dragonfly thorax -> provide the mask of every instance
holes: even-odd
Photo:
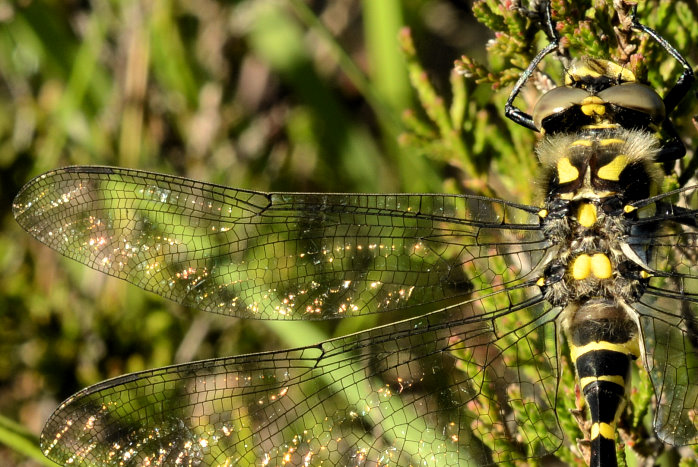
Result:
[[[558,247],[553,258],[548,263],[539,284],[543,284],[546,300],[557,306],[565,307],[570,304],[583,305],[586,301],[600,298],[613,301],[634,302],[644,291],[646,283],[642,276],[642,267],[627,256],[624,246],[625,229],[622,223],[618,222],[618,216],[606,214],[603,208],[616,205],[616,199],[606,199],[606,206],[598,201],[567,202],[564,206],[565,216],[552,215],[544,221],[546,225],[546,234]],[[561,210],[559,202],[556,206]]]
[[[543,178],[547,194],[544,211],[547,215],[543,218],[544,230],[551,243],[557,246],[556,253],[547,265],[542,281],[545,285],[546,299],[558,306],[566,306],[570,303],[582,305],[584,301],[597,298],[628,302],[634,301],[644,292],[643,265],[628,256],[624,241],[628,233],[625,220],[633,215],[622,210],[628,203],[648,197],[657,185],[660,175],[654,158],[658,151],[658,143],[653,134],[638,130],[615,129],[549,136],[538,146],[538,155],[544,167]]]
[[[555,198],[571,200],[588,199],[599,200],[618,195],[628,202],[648,197],[661,176],[660,170],[654,161],[659,149],[659,143],[653,134],[639,130],[614,129],[616,130],[599,130],[549,136],[539,144],[537,150],[539,159],[543,167],[543,185],[549,201]]]

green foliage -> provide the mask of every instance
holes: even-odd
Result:
[[[533,92],[530,88],[546,91],[563,80],[560,63],[567,64],[570,58],[588,56],[607,59],[625,65],[642,80],[663,94],[673,85],[681,71],[679,63],[666,53],[655,41],[630,29],[630,15],[634,2],[580,2],[552,1],[552,18],[561,41],[561,49],[557,57],[550,56],[531,80],[532,86],[519,97],[518,103],[523,110],[531,112],[541,92]],[[512,4],[482,0],[474,5],[473,10],[477,19],[495,31],[495,39],[488,43],[489,65],[482,64],[467,55],[456,62],[456,69],[477,84],[489,83],[493,89],[509,89],[518,78],[531,59],[548,41],[541,31],[541,11],[527,9],[525,2],[521,2],[521,9],[514,8]],[[642,22],[666,37],[684,54],[697,49],[698,39],[695,14],[687,2],[658,1],[639,2],[638,15]],[[672,116],[689,149],[694,148],[698,140],[687,117],[691,109],[690,99],[685,99],[682,106]],[[518,150],[526,137],[521,129],[509,127],[506,134],[498,134],[486,143],[494,147],[502,144],[502,139],[509,136],[511,142]],[[690,156],[682,160],[681,179],[684,183],[694,173],[696,164]],[[498,166],[498,173],[506,174],[507,168],[526,169],[522,164],[514,165],[510,160]],[[525,187],[518,186],[515,193],[526,193]],[[491,153],[501,157],[510,152],[501,151]],[[496,121],[499,117],[488,113],[486,117]],[[617,12],[614,8],[614,3],[623,8]],[[678,20],[671,21],[675,13]]]
[[[284,2],[245,0],[230,5],[213,2],[93,2],[86,4],[40,1],[0,4],[0,198],[2,202],[0,240],[0,335],[0,413],[20,422],[36,437],[45,419],[60,401],[82,387],[123,373],[184,361],[309,343],[370,326],[374,318],[318,326],[299,323],[269,323],[260,327],[184,309],[55,256],[20,231],[12,219],[9,203],[27,179],[62,164],[108,164],[162,171],[249,189],[307,191],[423,191],[485,194],[529,203],[536,200],[535,134],[503,118],[503,106],[511,86],[546,40],[534,13],[514,8],[519,2],[484,0],[473,4],[474,16],[494,33],[486,60],[476,59],[478,51],[462,50],[463,34],[475,27],[447,1],[364,2],[366,21],[361,24],[362,4],[330,1],[315,11],[300,0]],[[625,62],[661,94],[679,74],[678,64],[653,42],[620,27],[610,1],[553,1],[553,12],[563,46],[562,60],[586,54]],[[654,0],[639,3],[639,18],[668,38],[683,52],[697,50],[698,24],[690,3]],[[575,402],[573,372],[565,362],[557,405],[563,430],[571,441],[579,436],[578,424],[568,413]],[[516,104],[530,112],[540,93],[562,76],[559,57],[550,57]],[[10,465],[27,456],[45,462],[18,428],[0,440],[10,448],[0,450],[0,460]],[[647,429],[651,390],[644,387],[631,395],[632,416],[628,430]],[[687,116],[694,102],[684,102],[674,119],[689,148],[698,142]],[[573,442],[557,453],[565,462],[580,462]],[[426,21],[436,11],[455,23]],[[683,173],[693,173],[690,156],[681,162]],[[449,74],[451,58],[463,53],[456,70]],[[481,30],[474,30],[479,49],[486,45]]]
[[[552,1],[552,18],[562,43],[557,57],[548,58],[530,81],[538,89],[546,90],[561,82],[561,63],[568,63],[571,58],[586,56],[608,59],[627,66],[641,79],[663,94],[673,85],[681,71],[680,65],[651,39],[630,30],[631,2],[615,2],[620,11],[614,10],[611,2],[577,2]],[[484,65],[466,55],[456,62],[456,69],[472,83],[480,85],[489,84],[494,90],[510,88],[531,59],[548,41],[541,29],[541,11],[518,10],[493,1],[482,0],[474,5],[473,10],[477,19],[495,31],[495,39],[488,43],[489,65]],[[694,13],[684,2],[649,1],[641,2],[638,15],[642,22],[666,37],[684,54],[695,49],[698,38]],[[645,373],[631,393],[629,408],[620,429],[627,449],[618,457],[622,465],[627,455],[635,459],[655,456],[663,449],[646,441],[652,432],[651,419],[647,415],[651,407],[653,392]],[[586,425],[581,396],[572,397],[569,388],[575,387],[572,368],[563,355],[562,378],[557,403],[557,412],[566,437],[565,445],[555,454],[567,463],[578,462],[586,444],[575,441],[589,436],[583,432]],[[483,142],[483,146],[492,148],[488,153],[494,154],[493,165],[510,153],[493,148],[503,146],[503,140],[509,139],[509,146],[520,146],[526,138],[521,129],[510,128],[508,132],[487,132],[492,136]],[[698,141],[694,132],[685,138],[690,153],[676,170],[682,175],[679,179],[685,182],[695,171],[691,150]],[[526,167],[509,158],[506,164],[498,165],[496,175],[506,181],[507,173],[521,173]],[[517,103],[529,113],[541,93],[526,90]],[[672,116],[684,136],[689,101]],[[485,104],[472,109],[474,113],[494,123],[501,117],[487,112]],[[668,21],[668,8],[681,12],[681,21]],[[494,414],[488,429],[495,430],[503,421]],[[495,401],[495,393],[487,393],[494,389],[484,385],[479,389]],[[519,196],[528,192],[523,185],[513,189]],[[532,439],[534,429],[531,434],[519,433],[525,439]],[[581,407],[569,407],[572,400],[577,400]],[[674,174],[667,182],[676,184],[677,179]],[[527,410],[521,405],[517,413]],[[535,369],[544,372],[545,365]],[[518,172],[507,172],[512,168]]]
[[[455,57],[463,33],[447,36],[421,18],[436,8],[453,8],[446,2],[366,2],[326,2],[320,5],[302,1],[245,0],[237,2],[58,2],[38,1],[0,4],[0,212],[0,352],[0,413],[26,426],[31,442],[17,442],[16,429],[0,439],[0,464],[15,465],[27,456],[44,463],[36,438],[45,420],[61,401],[83,387],[127,372],[198,359],[307,344],[374,325],[376,318],[312,325],[301,323],[249,323],[186,310],[123,283],[109,279],[49,252],[18,228],[9,208],[15,194],[29,178],[59,166],[74,164],[107,164],[161,171],[248,189],[335,192],[442,191],[442,173],[414,151],[398,147],[397,137],[403,130],[400,113],[414,99],[396,35],[406,19],[421,39],[420,53],[436,56],[433,50]],[[429,67],[431,76],[448,76],[451,58],[434,61]],[[463,12],[453,12],[457,31],[468,31]]]

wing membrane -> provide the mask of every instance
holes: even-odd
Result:
[[[29,182],[16,197],[14,205],[15,218],[32,235],[55,250],[90,267],[190,307],[223,314],[260,319],[320,319],[359,315],[428,304],[434,311],[519,283],[539,263],[549,245],[542,234],[535,208],[479,197],[436,195],[414,195],[267,193],[239,190],[166,175],[109,167],[71,167],[50,172]]]
[[[698,277],[698,259],[696,247],[698,243],[698,186],[690,186],[635,203],[637,208],[636,219],[627,221],[630,232],[627,242],[631,247],[647,264],[649,268],[660,276],[671,275],[675,277],[679,275],[687,279]]]
[[[123,465],[190,463],[216,464],[415,465],[438,460],[439,465],[477,465],[545,455],[557,449],[562,439],[555,410],[557,393],[556,311],[544,302],[534,272],[550,253],[535,208],[478,197],[435,195],[368,195],[263,193],[232,189],[148,172],[102,167],[76,167],[51,172],[30,182],[15,199],[15,217],[26,230],[52,248],[91,267],[189,306],[225,314],[266,319],[324,319],[421,306],[427,315],[304,348],[199,362],[129,375],[90,387],[67,400],[49,420],[42,436],[42,448],[56,462]]]
[[[661,440],[675,445],[683,445],[696,442],[698,433],[698,422],[695,416],[698,410],[698,331],[698,304],[674,296],[654,294],[647,294],[632,306],[639,312],[643,335],[647,366],[654,387],[657,400],[657,409],[655,413],[654,427]]]
[[[555,451],[563,439],[555,411],[557,372],[554,320],[558,311],[545,304],[537,287],[523,287],[445,310],[299,349],[203,361],[124,376],[90,387],[64,402],[49,421],[42,435],[42,446],[47,455],[58,462],[103,465],[160,465],[201,463],[205,465],[478,465],[524,458],[532,452],[538,456]]]
[[[637,303],[632,304],[640,319],[647,368],[651,377],[657,400],[654,428],[663,441],[676,445],[690,444],[697,441],[698,425],[695,415],[698,410],[698,326],[698,212],[698,187],[690,186],[636,203],[638,210],[637,219],[629,222],[631,234],[627,242],[639,255],[653,274],[649,280],[647,290]]]

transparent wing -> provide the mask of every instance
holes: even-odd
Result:
[[[428,304],[433,311],[519,283],[543,258],[547,247],[535,208],[478,197],[435,195],[264,193],[234,189],[156,173],[105,167],[71,167],[47,173],[30,181],[16,197],[13,208],[16,219],[31,235],[57,251],[88,266],[185,305],[222,314],[261,319],[320,319],[359,315]]]
[[[698,211],[698,187],[691,186],[637,203],[639,208],[637,220],[630,222],[632,234],[627,241],[642,258],[653,273],[646,292],[637,303],[632,304],[640,317],[648,368],[657,398],[657,407],[654,424],[656,432],[663,441],[677,445],[683,445],[698,442],[698,324]]]
[[[557,312],[544,302],[536,285],[507,290],[470,303],[304,348],[197,362],[123,376],[83,390],[63,403],[50,419],[42,435],[42,449],[55,462],[94,465],[397,465],[477,466],[542,456],[557,449],[563,439],[556,415],[557,354],[555,320]]]
[[[640,301],[632,305],[639,314],[644,341],[644,347],[648,369],[655,391],[657,406],[655,413],[654,428],[660,438],[665,442],[675,445],[691,444],[698,441],[698,420],[696,416],[698,409],[698,319],[698,305],[694,302],[678,297],[664,296],[657,294],[645,294]]]
[[[562,440],[555,410],[557,374],[555,314],[543,301],[533,270],[550,254],[535,208],[477,197],[433,195],[270,194],[231,189],[175,177],[116,168],[78,167],[53,171],[30,182],[15,199],[14,212],[19,223],[42,242],[85,264],[192,307],[236,316],[275,319],[316,319],[341,317],[419,306],[427,315],[305,348],[207,361],[125,376],[88,388],[65,402],[50,419],[41,438],[44,451],[57,462],[125,465],[195,463],[207,465],[266,464],[403,465],[438,461],[439,465],[476,465],[542,456],[555,450]]]

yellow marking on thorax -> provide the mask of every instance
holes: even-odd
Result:
[[[591,352],[603,350],[613,351],[635,357],[640,357],[639,348],[637,344],[637,339],[632,339],[624,343],[613,343],[604,341],[592,342],[579,347],[572,345],[570,351],[572,360],[576,362],[584,354]]]
[[[572,264],[572,277],[576,280],[583,280],[588,278],[592,275],[598,279],[607,279],[611,277],[613,270],[612,265],[608,256],[602,253],[597,253],[592,256],[586,254],[582,254],[576,257]]]
[[[593,440],[597,438],[600,434],[603,438],[614,440],[615,438],[615,424],[599,423],[594,423],[591,428],[590,437]]]
[[[619,154],[609,163],[598,169],[597,176],[602,179],[612,181],[618,181],[621,173],[626,167],[629,161],[627,155]]]
[[[579,175],[579,170],[571,164],[569,158],[564,157],[559,159],[557,163],[557,168],[559,183],[566,183],[571,182],[578,179]]]
[[[597,213],[596,208],[593,204],[587,203],[582,203],[579,207],[577,214],[577,219],[580,224],[585,227],[590,228],[596,223],[597,219]]]
[[[597,377],[595,376],[580,378],[580,386],[583,390],[587,386],[597,381],[602,381],[611,382],[616,384],[622,387],[625,387],[625,378],[620,375],[602,375]]]
[[[623,211],[626,213],[630,213],[638,209],[637,208],[637,207],[629,205],[625,205],[627,206],[624,206]]]
[[[588,254],[583,254],[574,259],[572,266],[572,277],[576,280],[581,280],[586,279],[589,275],[591,271],[591,258]]]
[[[615,123],[605,122],[604,123],[600,123],[585,125],[580,128],[583,129],[589,129],[591,130],[596,129],[614,129],[619,127],[619,124]]]
[[[606,254],[600,253],[596,253],[591,258],[591,271],[593,275],[599,279],[607,279],[611,277],[613,271],[612,266],[610,260]]]
[[[606,138],[608,139],[603,139],[598,142],[602,146],[606,146],[614,144],[622,144],[626,142],[625,140],[614,138]]]
[[[594,144],[591,140],[585,139],[581,139],[575,141],[570,144],[570,147],[582,146],[583,147],[590,147]]]

